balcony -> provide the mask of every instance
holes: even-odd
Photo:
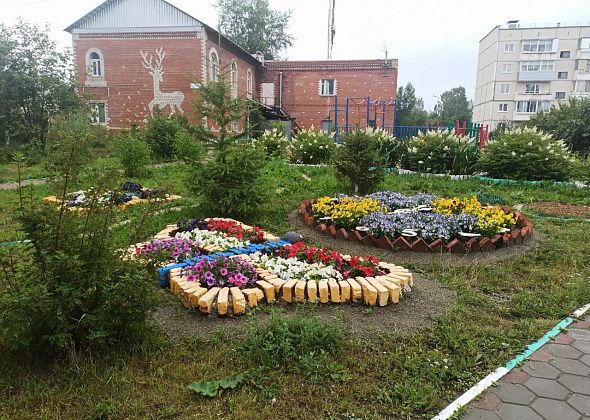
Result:
[[[520,81],[550,81],[556,78],[554,71],[528,71],[524,72],[520,71],[519,70],[517,80]]]

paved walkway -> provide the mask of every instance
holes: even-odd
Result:
[[[556,336],[554,340],[539,349],[520,367],[514,369],[486,391],[480,399],[470,405],[462,419],[467,420],[496,420],[500,419],[519,420],[539,419],[554,420],[569,420],[590,419],[590,314],[582,321],[577,321],[570,325],[567,331]]]

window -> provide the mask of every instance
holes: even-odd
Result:
[[[580,49],[590,49],[590,38],[581,38],[580,41]]]
[[[538,83],[526,83],[525,86],[525,93],[528,94],[539,94],[540,90],[540,84]]]
[[[509,94],[510,92],[510,85],[506,83],[503,83],[500,85],[501,89],[501,93],[504,94]]]
[[[331,96],[336,94],[336,81],[333,79],[322,79],[319,83],[319,94],[322,96]]]
[[[209,77],[211,81],[216,82],[218,81],[219,73],[219,57],[215,49],[213,47],[210,51],[209,56]]]
[[[577,83],[577,87],[576,91],[582,93],[590,93],[590,80],[585,80],[587,81],[578,81]]]
[[[506,103],[500,103],[499,106],[499,112],[508,112],[508,104]]]
[[[508,43],[504,45],[504,53],[512,53],[514,48],[514,44],[512,43]]]
[[[91,71],[91,75],[95,77],[102,77],[102,61],[98,53],[94,52],[90,54]]]
[[[557,99],[565,99],[565,92],[556,92],[555,97]]]
[[[252,99],[253,89],[253,75],[251,69],[248,69],[247,72],[247,97],[248,99]]]
[[[517,101],[517,112],[522,113],[535,113],[541,110],[548,110],[550,107],[550,101]]]
[[[567,79],[568,77],[568,72],[558,72],[558,79]]]
[[[94,102],[90,104],[91,110],[91,122],[95,124],[107,124],[106,111],[106,104],[103,102]]]
[[[234,61],[231,64],[231,93],[233,98],[237,97],[238,89],[238,72],[237,65]]]
[[[520,71],[523,72],[552,71],[554,70],[554,61],[542,60],[536,60],[532,61],[522,61],[520,64]]]
[[[522,52],[528,53],[532,53],[551,52],[553,47],[553,39],[547,39],[545,40],[523,40],[522,47]]]
[[[86,84],[99,84],[104,83],[105,70],[104,65],[104,57],[101,51],[95,48],[92,48],[86,51],[86,72],[87,76],[86,80]]]
[[[502,73],[512,73],[512,64],[503,64],[502,69]]]
[[[570,58],[570,51],[561,51],[560,54],[560,58]]]

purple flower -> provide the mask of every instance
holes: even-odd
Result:
[[[228,272],[227,267],[226,269],[225,267],[221,269],[220,272],[222,276],[227,276],[228,274]]]

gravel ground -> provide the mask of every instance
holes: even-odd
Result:
[[[530,208],[534,211],[540,214],[552,216],[563,217],[590,217],[590,207],[586,206],[568,204],[564,204],[556,202],[535,202],[530,205]]]

